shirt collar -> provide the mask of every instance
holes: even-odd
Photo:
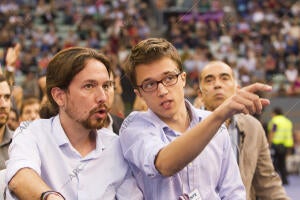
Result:
[[[59,115],[58,115],[53,118],[53,134],[56,140],[58,145],[61,146],[68,144],[71,145],[70,141],[61,125],[59,117]],[[96,149],[102,150],[105,147],[99,136],[101,132],[101,129],[99,129],[98,131],[97,129],[96,145]]]
[[[199,116],[198,116],[196,112],[198,110],[194,107],[193,107],[191,103],[187,100],[185,100],[185,105],[189,113],[191,122],[190,123],[190,127],[192,127],[196,124],[200,122],[203,119]],[[169,133],[170,131],[174,133],[174,131],[173,130],[169,128],[169,126],[165,123],[150,109],[149,109],[146,111],[150,118],[152,119],[154,124],[160,127],[164,130],[165,133]]]
[[[59,115],[56,115],[53,119],[53,132],[52,132],[59,146],[66,145],[64,144],[68,144],[70,143],[69,140],[66,135],[61,125]]]
[[[109,119],[109,123],[107,127],[106,128],[112,131],[113,131],[113,120],[111,115],[109,114],[111,113],[106,113],[109,115],[107,115]]]
[[[72,146],[62,127],[60,122],[59,115],[58,115],[53,118],[53,132],[52,132],[58,145],[59,146],[61,147],[65,145],[69,145]],[[106,128],[102,128],[102,129],[97,130],[96,141],[96,147],[95,152],[103,151],[106,147],[102,140],[101,139],[101,134],[104,132],[111,132],[110,130]],[[92,153],[91,155],[93,155]]]
[[[185,104],[189,112],[191,121],[190,124],[191,125],[193,126],[198,123],[202,120],[202,117],[198,115],[197,114],[197,110],[200,110],[196,108],[187,100],[185,100]]]

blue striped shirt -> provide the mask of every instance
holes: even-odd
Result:
[[[154,164],[156,156],[160,150],[182,134],[172,130],[149,109],[147,112],[133,112],[125,119],[120,130],[120,139],[124,156],[128,160],[131,167],[146,200],[176,200],[184,193],[189,194],[195,190],[199,191],[202,200],[213,200],[222,199],[235,200],[246,199],[245,189],[241,179],[237,163],[232,150],[229,135],[225,126],[223,125],[202,152],[195,159],[179,172],[170,177],[164,177],[156,169]],[[210,112],[194,108],[191,104],[187,102],[187,106],[189,106],[192,113],[192,120],[189,127],[194,126],[204,118],[208,116]]]

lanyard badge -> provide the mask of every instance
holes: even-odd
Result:
[[[201,196],[198,190],[199,189],[197,189],[193,190],[190,194],[184,194],[180,196],[179,196],[178,200],[202,200]]]

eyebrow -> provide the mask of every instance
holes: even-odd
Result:
[[[222,76],[220,77],[225,76],[229,76],[230,78],[230,74],[228,73],[222,73],[216,76]],[[215,77],[215,75],[209,74],[208,75],[204,77],[204,79],[208,78]]]
[[[232,76],[228,73],[221,73],[220,76],[226,76],[230,77]]]
[[[97,83],[98,81],[97,80],[89,79],[88,80],[84,80],[82,83],[84,84],[89,83]]]
[[[101,80],[100,82],[99,79],[86,79],[88,80],[84,80],[82,83],[84,84],[89,83],[95,83],[99,84],[101,82],[105,83],[110,82],[115,82],[112,80],[108,79],[104,81]]]
[[[213,75],[209,74],[210,75],[206,75],[203,79],[205,79],[215,77]]]
[[[11,93],[2,93],[1,95],[0,93],[0,98],[1,96],[6,97],[10,97],[11,95]]]
[[[171,73],[177,73],[175,74],[180,73],[176,71],[176,69],[173,71],[169,71],[163,72],[162,76],[163,75],[167,75]],[[141,83],[141,84],[147,81],[152,80],[156,80],[156,79],[148,77],[149,78],[144,79]]]

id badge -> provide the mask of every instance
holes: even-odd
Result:
[[[190,194],[189,192],[189,199],[192,200],[202,200],[201,196],[198,190],[199,189],[197,189],[193,190]]]

